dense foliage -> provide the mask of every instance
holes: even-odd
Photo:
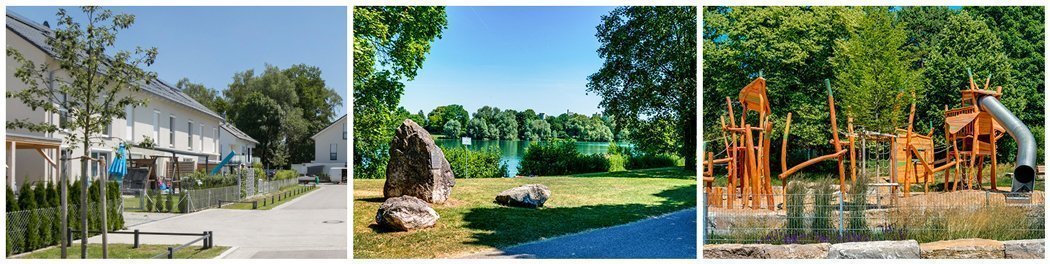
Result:
[[[444,154],[451,166],[453,172],[456,178],[496,178],[507,177],[508,169],[505,163],[500,161],[500,152],[498,148],[492,147],[481,150],[472,150],[462,147],[451,148],[443,149]]]
[[[1044,43],[1043,7],[964,7],[960,9],[937,7],[707,7],[704,11],[704,102],[704,119],[705,141],[720,140],[719,117],[726,115],[725,97],[735,99],[740,89],[762,72],[768,83],[768,93],[773,112],[770,117],[774,124],[772,153],[780,152],[784,119],[788,112],[792,113],[790,164],[830,151],[830,126],[823,79],[830,79],[841,112],[838,127],[843,127],[850,116],[859,128],[885,133],[906,125],[909,102],[916,100],[916,131],[944,135],[944,108],[959,107],[960,92],[967,82],[967,68],[971,68],[983,84],[983,79],[991,75],[991,85],[1003,87],[1002,103],[1023,121],[1039,139],[1043,137]],[[1013,140],[1000,140],[1000,160],[1012,160],[1015,147]],[[718,147],[711,146],[704,151],[720,152]],[[944,136],[934,136],[941,145]]]
[[[188,95],[218,113],[225,113],[228,121],[258,141],[258,155],[269,167],[286,167],[290,164],[309,162],[314,155],[314,141],[309,137],[328,126],[337,118],[335,109],[342,106],[342,99],[335,90],[327,86],[321,76],[320,68],[302,64],[296,64],[284,70],[268,64],[260,75],[251,69],[234,74],[232,83],[219,96],[216,91],[185,79],[180,80],[176,86]]]
[[[60,191],[57,185],[39,182],[34,185],[26,184],[21,187],[16,195],[9,185],[6,189],[7,197],[7,242],[7,256],[58,244],[61,239],[60,210]],[[108,230],[118,230],[124,228],[124,221],[122,213],[119,209],[121,198],[118,182],[110,181],[106,189]],[[80,230],[80,215],[77,211],[81,182],[77,181],[69,189],[70,193],[67,202],[71,209],[68,221],[70,229]],[[92,210],[97,210],[100,204],[99,181],[97,180],[90,185],[88,199]],[[100,213],[91,213],[89,217],[89,229],[94,231],[101,230]],[[80,234],[74,231],[73,239],[78,238]],[[14,252],[15,247],[20,250]]]
[[[595,172],[604,172],[609,171],[610,165],[609,160],[602,154],[585,155],[577,151],[574,141],[568,140],[557,140],[554,141],[530,144],[526,149],[518,168],[518,174],[529,176],[536,175],[543,176],[562,175]]]
[[[644,6],[618,7],[602,18],[596,34],[600,47],[597,52],[604,61],[602,67],[595,73],[589,76],[588,91],[603,97],[600,105],[606,114],[614,117],[616,123],[630,129],[629,140],[646,153],[676,153],[685,158],[685,167],[690,170],[695,169],[696,140],[697,82],[696,22],[697,16],[695,7]]]
[[[404,81],[412,80],[423,63],[433,40],[440,37],[447,24],[444,7],[368,6],[370,7],[354,7],[353,71],[354,120],[353,124],[354,138],[354,178],[385,178],[385,168],[389,159],[387,151],[393,132],[406,116],[399,115],[398,106],[404,90]]]
[[[427,118],[422,118],[422,114],[411,114],[405,109],[398,109],[400,119],[425,120],[426,123],[418,123],[423,126],[432,134],[439,134],[451,137],[467,136],[477,139],[527,140],[538,141],[557,139],[571,139],[579,141],[607,142],[624,138],[627,133],[623,131],[613,132],[618,130],[613,118],[606,115],[596,114],[590,116],[574,113],[563,113],[557,116],[538,113],[531,109],[521,111],[485,106],[481,107],[471,116],[466,116],[462,106],[454,105],[440,106],[431,111]],[[439,125],[434,122],[444,122]],[[450,113],[457,113],[450,117]]]

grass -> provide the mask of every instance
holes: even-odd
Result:
[[[145,207],[139,197],[133,196],[122,196],[125,208],[124,212],[146,212]],[[179,213],[177,209],[182,196],[178,194],[171,195],[173,209],[171,213]],[[165,203],[169,197],[168,194],[163,194]],[[158,201],[158,197],[153,197],[154,201]],[[156,212],[156,208],[154,208],[153,212]]]
[[[132,244],[110,244],[108,247],[108,257],[111,259],[147,259],[159,254],[167,252],[167,248],[176,246],[178,245],[150,245],[142,244],[138,249],[132,248]],[[223,246],[214,246],[210,249],[203,250],[199,245],[192,245],[192,246],[176,251],[174,259],[211,259],[216,257],[230,248]],[[16,257],[20,259],[56,259],[60,258],[60,247],[53,247],[41,250]],[[88,258],[95,259],[101,258],[101,244],[88,244]],[[68,256],[71,258],[79,258],[80,249],[78,243],[72,247],[67,249]]]
[[[523,178],[457,179],[450,201],[440,205],[432,205],[441,217],[434,227],[408,232],[390,232],[374,225],[374,216],[383,200],[384,179],[354,179],[354,200],[354,255],[358,258],[436,258],[455,257],[588,230],[633,222],[642,219],[696,206],[696,174],[679,168],[661,168],[621,172]],[[532,209],[506,207],[493,203],[495,195],[503,190],[531,183],[545,184],[553,191],[544,208]]]
[[[276,193],[275,193],[242,201],[248,203],[235,203],[228,205],[224,205],[222,209],[234,209],[251,210],[253,205],[249,202],[258,201],[258,205],[257,210],[268,210],[306,194],[318,188],[315,186],[307,186],[296,185],[292,186],[289,186]],[[281,200],[274,199],[271,204],[271,197],[277,197]],[[288,195],[280,199],[280,194]],[[302,192],[301,193],[295,194],[296,189]]]

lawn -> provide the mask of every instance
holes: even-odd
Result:
[[[307,186],[295,185],[284,188],[279,192],[258,197],[242,201],[248,203],[235,203],[221,206],[224,209],[240,209],[251,210],[253,205],[249,202],[258,201],[258,206],[257,210],[268,210],[306,194],[318,188],[314,186]],[[286,196],[280,200],[276,199],[271,200],[271,197],[278,197],[280,193],[284,193],[289,196]],[[293,190],[300,190],[302,193],[295,194]]]
[[[132,248],[132,244],[110,244],[108,248],[108,257],[111,259],[147,259],[162,253],[167,252],[167,248],[176,246],[178,245],[149,245],[143,244],[137,249]],[[193,245],[175,252],[174,259],[209,259],[214,258],[230,248],[223,246],[214,246],[210,249],[202,250],[199,244]],[[34,252],[17,257],[21,259],[56,259],[60,258],[60,247],[52,247],[47,249]],[[88,258],[97,259],[101,257],[101,244],[88,244]],[[79,244],[75,244],[73,247],[67,248],[67,253],[70,258],[79,258],[80,250]]]
[[[124,203],[125,211],[130,212],[145,212],[145,208],[142,202],[139,197],[135,196],[121,196]],[[181,196],[177,194],[170,196],[172,200],[172,205],[176,208],[181,199]],[[167,194],[162,194],[165,202],[169,199],[169,195]],[[173,213],[177,213],[179,210],[173,210]],[[152,197],[156,201],[159,197]],[[153,211],[157,210],[155,207]]]
[[[662,168],[621,172],[525,178],[457,179],[450,200],[442,205],[432,205],[441,217],[433,228],[406,232],[389,232],[374,225],[374,216],[384,199],[382,193],[384,179],[354,179],[354,254],[356,258],[442,258],[455,257],[593,229],[628,223],[696,206],[696,174],[679,168]],[[552,196],[542,209],[526,209],[501,206],[493,202],[495,195],[504,190],[530,183],[544,184],[552,190]]]

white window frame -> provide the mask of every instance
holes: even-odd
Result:
[[[135,142],[134,131],[134,114],[135,110],[133,106],[129,105],[125,107],[126,132],[125,138],[130,141]]]
[[[168,136],[169,141],[169,145],[170,149],[175,147],[175,142],[176,138],[175,136],[176,132],[175,125],[177,121],[177,117],[173,115],[169,115],[169,138]]]
[[[338,145],[336,144],[330,144],[330,160],[334,161],[337,160],[338,160]]]
[[[190,119],[188,119],[187,124],[187,133],[188,133],[187,137],[188,141],[187,145],[187,149],[192,151],[194,148],[194,138],[193,140],[194,132],[193,134],[194,126],[194,121]]]
[[[160,140],[159,136],[160,132],[160,125],[159,123],[160,111],[156,109],[154,109],[153,114],[153,123],[152,121],[153,129],[153,138],[155,145],[159,146],[160,144]]]

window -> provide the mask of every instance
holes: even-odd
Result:
[[[189,150],[193,150],[194,146],[194,142],[193,137],[194,133],[193,132],[194,128],[192,119],[191,120],[187,122],[187,147]]]
[[[103,136],[110,137],[112,134],[112,128],[113,120],[103,120],[105,126],[101,132]]]
[[[337,160],[338,158],[337,144],[330,144],[330,160]]]
[[[91,161],[89,167],[90,171],[90,175],[94,178],[100,178],[104,172],[105,168],[100,166],[99,161]],[[92,151],[90,155],[92,159],[105,160],[106,162],[110,162],[109,156],[109,152],[96,151]]]
[[[345,126],[343,126],[343,130],[342,137],[345,141],[347,138],[347,127]]]
[[[214,134],[213,142],[213,146],[212,150],[213,152],[217,149],[219,144],[219,139],[218,141],[219,136],[218,127],[214,127],[213,130],[213,136]]]
[[[169,135],[168,139],[169,147],[174,148],[175,144],[174,145],[175,139],[175,129],[176,117],[172,115],[172,116],[169,117]]]
[[[202,123],[199,127],[198,134],[200,145],[199,143],[199,148],[203,153],[204,149],[204,126]]]
[[[153,115],[152,124],[153,128],[153,132],[152,139],[156,145],[159,145],[159,139],[160,141],[159,135],[160,131],[159,120],[160,113],[158,110],[154,110]]]
[[[126,126],[125,137],[127,140],[134,141],[134,108],[129,105],[125,107],[125,114]]]

